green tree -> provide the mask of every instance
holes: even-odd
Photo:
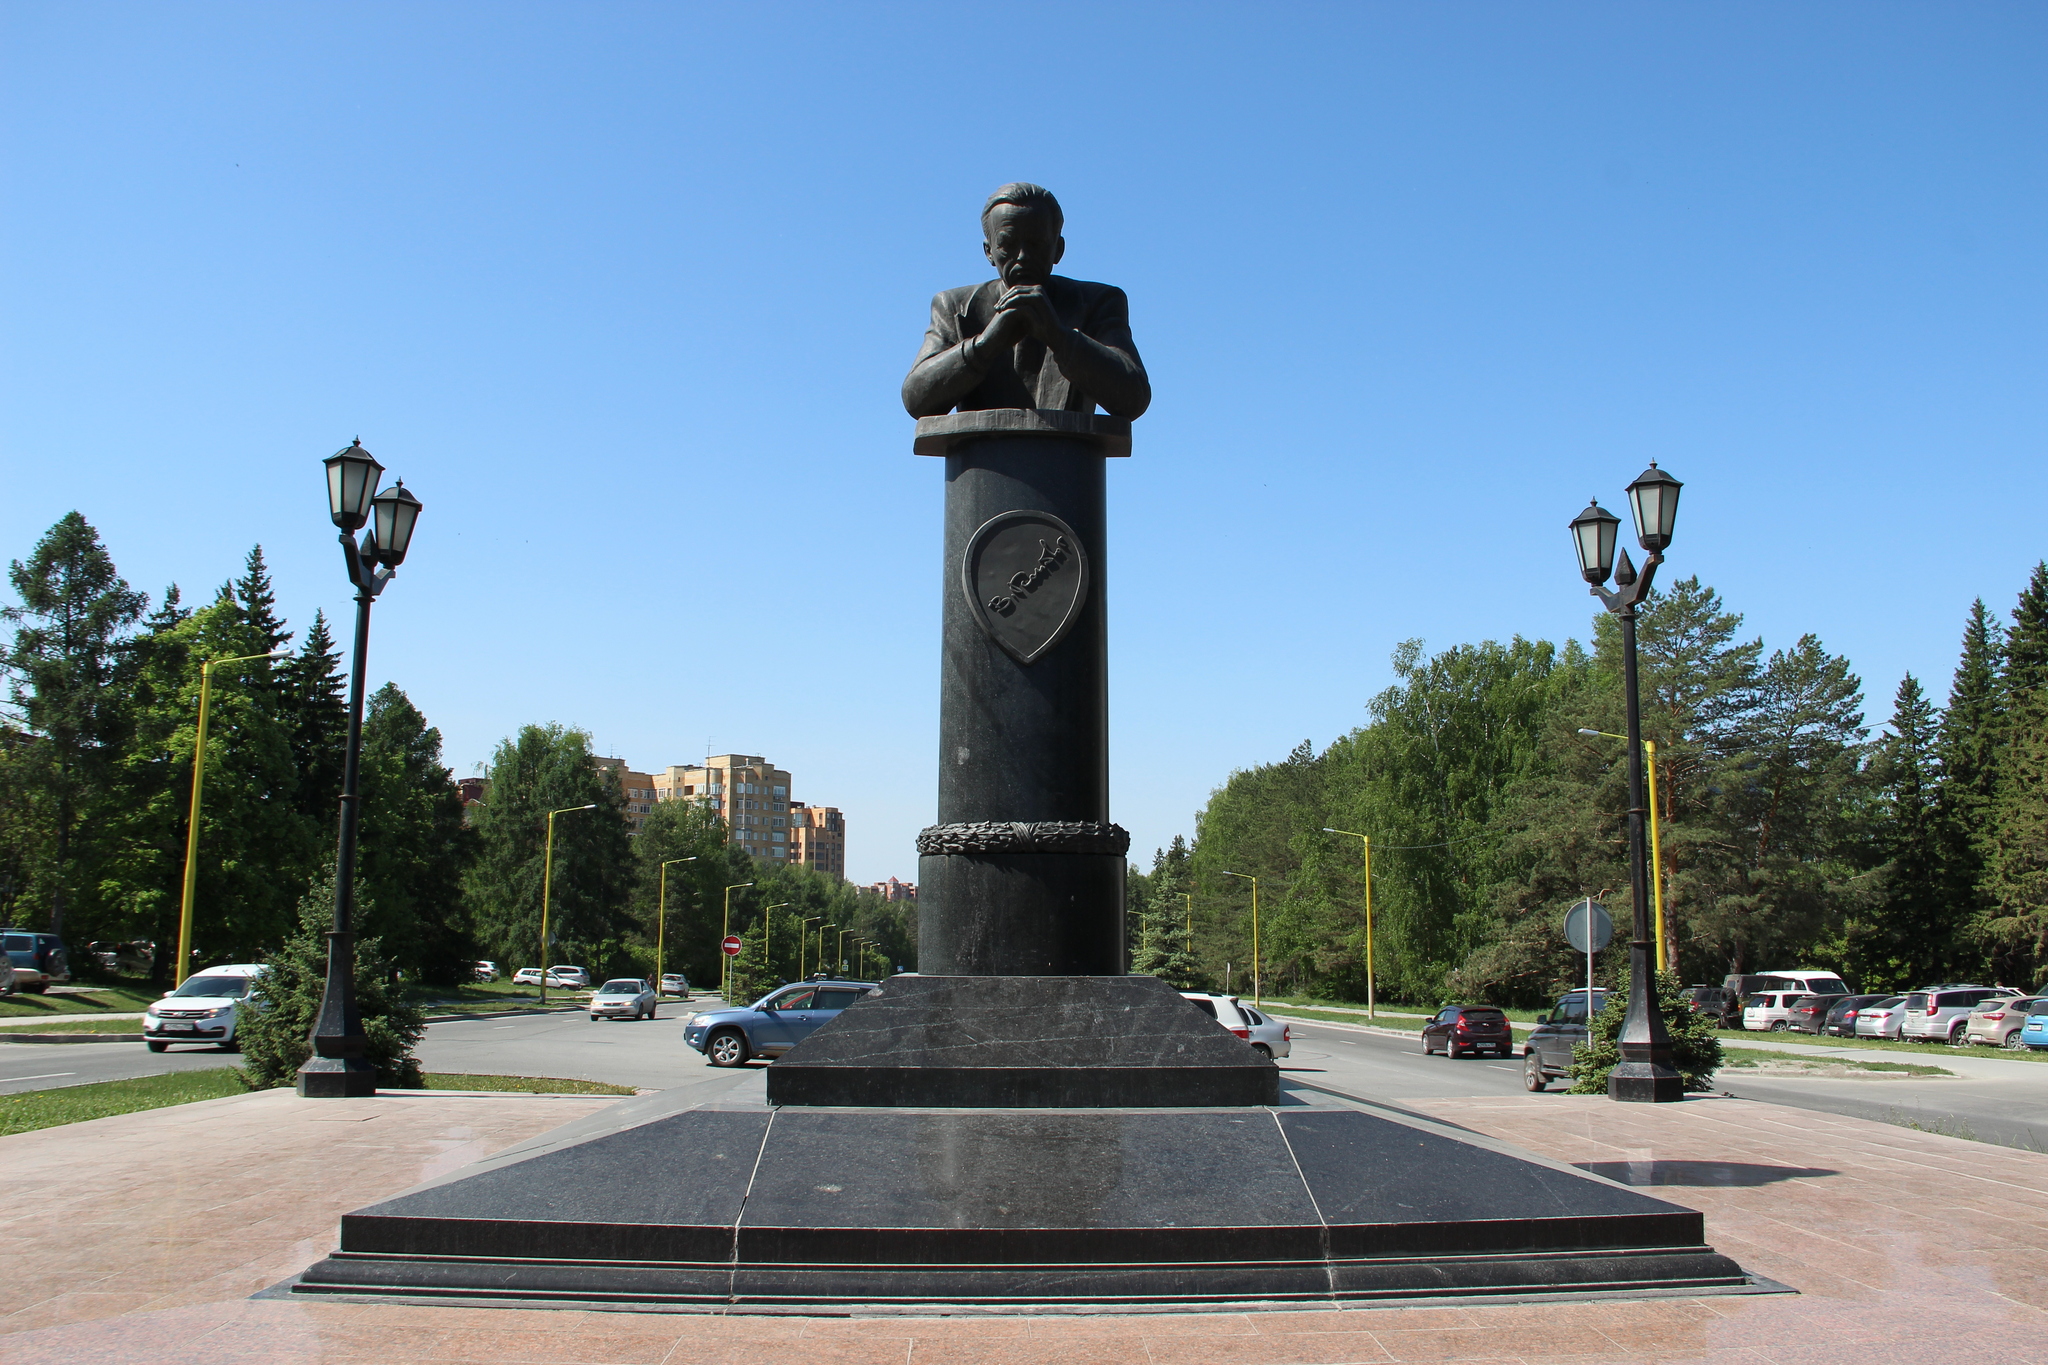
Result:
[[[471,811],[479,848],[465,880],[479,942],[500,962],[523,963],[544,951],[540,938],[548,811],[594,805],[556,818],[549,936],[544,966],[577,962],[624,943],[635,927],[629,912],[637,875],[616,773],[595,764],[588,733],[555,724],[527,726],[498,745],[488,769],[490,789],[487,803]]]
[[[197,865],[193,944],[199,962],[260,959],[291,931],[300,894],[322,871],[324,840],[296,806],[298,771],[288,719],[279,715],[264,681],[270,664],[259,659],[215,671]],[[200,672],[204,660],[254,654],[258,643],[236,603],[217,602],[136,642],[126,686],[133,726],[118,765],[102,830],[112,846],[97,889],[107,912],[99,937],[152,938],[159,944],[160,972],[168,973],[175,943],[184,864]]]
[[[1180,990],[1204,990],[1209,982],[1194,951],[1190,902],[1183,899],[1192,883],[1188,870],[1189,851],[1182,836],[1176,835],[1168,849],[1156,850],[1151,873],[1140,878],[1136,899],[1140,908],[1131,942],[1131,972],[1155,976]]]
[[[691,799],[655,802],[631,846],[637,869],[631,903],[629,941],[637,947],[635,972],[651,976],[656,972],[655,947],[658,935],[666,942],[660,970],[683,973],[697,987],[709,989],[722,972],[720,948],[723,887],[757,879],[753,860],[728,842],[725,824],[716,812]],[[691,858],[668,867],[665,934],[660,934],[661,863]]]
[[[731,1004],[744,1004],[753,1002],[790,979],[770,969],[763,941],[763,923],[757,922],[740,933],[741,952],[730,960],[727,992]]]
[[[1860,989],[1910,988],[1914,983],[1940,979],[1950,971],[1957,952],[1957,924],[1947,892],[1937,801],[1941,787],[1938,748],[1938,717],[1917,680],[1908,672],[1897,690],[1889,731],[1875,747],[1869,774],[1876,800],[1869,833],[1871,858],[1881,861],[1881,876],[1870,913],[1849,923],[1846,943],[1850,969]]]
[[[1687,1092],[1704,1092],[1711,1089],[1711,1079],[1722,1063],[1722,1041],[1712,1019],[1691,1009],[1683,997],[1680,978],[1668,973],[1659,973],[1656,984],[1657,1004],[1671,1039],[1674,1067],[1683,1076]],[[1618,987],[1589,1025],[1587,1042],[1574,1049],[1574,1059],[1568,1074],[1572,1082],[1569,1094],[1606,1094],[1612,1069],[1621,1062],[1618,1039],[1626,1017],[1631,974],[1624,968]]]
[[[2005,704],[1993,797],[1988,810],[1988,837],[1975,935],[1988,951],[1994,981],[2033,984],[2048,953],[2048,563],[2038,564],[2013,613],[2013,624],[2007,637],[2001,690]]]
[[[1980,931],[1971,947],[1981,947],[1981,929],[1993,908],[1987,894],[1986,874],[2006,715],[2004,671],[2005,632],[1981,598],[1973,602],[1965,627],[1961,652],[1939,728],[1937,750],[1942,776],[1935,803],[1936,835],[1940,842],[1945,897],[1952,917],[1945,938],[1955,945],[1971,930]],[[1978,964],[1956,957],[1950,964],[1964,975],[1973,974]]]
[[[45,914],[52,932],[64,932],[67,910],[78,885],[91,883],[99,850],[78,845],[98,825],[88,819],[107,785],[129,723],[120,690],[113,686],[122,648],[147,609],[147,597],[122,580],[97,533],[76,510],[60,519],[35,546],[28,561],[13,561],[8,572],[20,604],[0,610],[17,629],[3,658],[19,728],[34,741],[16,750],[14,774],[32,794],[25,808],[31,819],[28,848],[47,852],[18,858],[28,885],[16,894],[17,908],[26,901]]]
[[[449,986],[468,979],[475,956],[464,894],[464,875],[476,854],[477,835],[464,824],[462,802],[442,757],[441,736],[394,683],[386,683],[370,699],[364,726],[360,773],[362,811],[359,841],[361,875],[374,913],[360,915],[360,932],[380,937],[390,958],[411,978]]]
[[[309,890],[299,903],[296,929],[276,951],[265,955],[266,969],[257,988],[266,1009],[243,1011],[236,1029],[245,1058],[244,1078],[253,1090],[293,1084],[297,1071],[311,1054],[310,1037],[323,995],[327,963],[326,932],[331,928],[335,886],[332,875]],[[394,970],[376,937],[356,939],[355,993],[368,1044],[365,1056],[377,1068],[379,1087],[420,1088],[425,1081],[413,1052],[424,1032],[423,1014],[403,999],[393,982]],[[358,909],[373,909],[359,888]]]
[[[318,611],[297,653],[278,667],[292,730],[291,745],[299,765],[296,807],[316,828],[332,831],[338,823],[338,803],[343,780],[347,719],[341,656],[323,612]]]

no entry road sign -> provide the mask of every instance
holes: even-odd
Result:
[[[736,936],[728,936],[722,940],[722,952],[729,957],[738,955],[741,949],[741,939]]]

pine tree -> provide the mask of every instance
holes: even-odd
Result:
[[[1189,851],[1183,836],[1175,835],[1169,848],[1155,852],[1152,871],[1145,881],[1145,898],[1131,946],[1131,972],[1155,976],[1179,990],[1205,989],[1208,981],[1194,950],[1191,901],[1183,898],[1192,894],[1192,879],[1188,871]]]
[[[1958,931],[1988,910],[1984,881],[1992,804],[1995,794],[2006,705],[2002,678],[2005,640],[2002,626],[1979,598],[1971,606],[1948,702],[1940,723],[1937,748],[1943,778],[1936,804],[1937,836],[1941,843],[1943,883]]]
[[[147,609],[147,598],[120,578],[97,533],[77,511],[66,514],[39,541],[27,562],[13,561],[9,575],[21,604],[0,611],[0,618],[16,624],[14,639],[2,658],[11,680],[9,697],[29,741],[24,763],[47,853],[31,858],[31,897],[47,911],[51,932],[63,933],[67,909],[78,888],[92,886],[98,878],[82,874],[78,843],[92,806],[105,790],[129,720],[119,692],[113,685],[122,647]]]
[[[1883,887],[1869,915],[1850,923],[1846,940],[1852,974],[1862,990],[1907,989],[1919,982],[1941,979],[1953,971],[1958,925],[1947,897],[1937,803],[1941,785],[1937,738],[1938,717],[1917,680],[1908,672],[1897,690],[1889,732],[1878,743],[1869,772],[1878,802],[1872,829],[1873,856],[1882,860]]]
[[[331,830],[336,821],[342,781],[347,718],[341,657],[323,613],[318,610],[298,653],[279,667],[293,729],[291,744],[299,772],[296,806],[301,813],[322,831]]]
[[[2031,985],[2048,948],[2048,562],[2037,566],[2015,609],[2007,641],[2001,682],[2006,710],[2000,730],[1999,761],[1987,820],[1989,837],[1985,860],[1978,936],[1990,952],[1993,981]]]
[[[279,649],[290,640],[291,634],[275,610],[275,594],[261,545],[253,546],[246,558],[244,575],[232,584],[232,595],[262,650]]]

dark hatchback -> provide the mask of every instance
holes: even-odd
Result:
[[[1836,1004],[1851,997],[1835,994],[1818,994],[1804,996],[1796,1000],[1790,1009],[1787,1024],[1787,1030],[1818,1035],[1822,1033],[1829,1013]]]
[[[1827,1011],[1819,1032],[1829,1036],[1854,1037],[1857,1018],[1864,1007],[1877,1004],[1892,997],[1881,995],[1850,995],[1836,999]]]
[[[1425,1025],[1422,1031],[1423,1050],[1426,1056],[1442,1049],[1451,1060],[1468,1052],[1492,1051],[1494,1055],[1505,1058],[1512,1055],[1514,1046],[1511,1027],[1503,1012],[1496,1007],[1474,1006],[1451,1006],[1443,1009]]]

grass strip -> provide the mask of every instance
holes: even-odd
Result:
[[[1767,1038],[1774,1044],[1781,1043],[1803,1048],[1840,1048],[1878,1053],[1891,1052],[1923,1055],[1993,1058],[2048,1063],[2048,1051],[2036,1052],[2026,1048],[2017,1051],[1978,1045],[1951,1048],[1943,1041],[1920,1042],[1810,1035],[1788,1031],[1767,1033],[1737,1029],[1720,1030],[1725,1047],[1739,1046],[1738,1039]]]
[[[222,1067],[174,1072],[150,1077],[83,1084],[0,1096],[0,1135],[14,1134],[116,1115],[247,1093],[236,1067]]]
[[[427,1090],[468,1090],[560,1094],[631,1095],[638,1093],[634,1087],[572,1079],[449,1073],[428,1073],[425,1078]]]
[[[1723,1046],[1723,1069],[1755,1068],[1765,1065],[1788,1065],[1810,1070],[1840,1067],[1852,1070],[1928,1076],[1951,1076],[1956,1073],[1932,1065],[1823,1057],[1803,1057],[1796,1054],[1765,1050]]]
[[[36,995],[23,993],[0,1000],[0,1019],[102,1014],[113,1012],[134,1012],[142,1010],[159,998],[161,993],[155,990],[123,986],[96,990],[88,994]]]
[[[12,1033],[104,1033],[125,1034],[142,1032],[143,1020],[134,1018],[122,1019],[84,1018],[58,1016],[46,1023],[39,1023],[33,1027],[11,1027],[0,1029],[0,1041]]]
[[[1288,1016],[1361,1026],[1384,1028],[1419,1033],[1421,1029],[1433,1016],[1410,1017],[1381,1015],[1377,1018],[1282,1004],[1269,1000],[1266,1007],[1283,1009]]]

